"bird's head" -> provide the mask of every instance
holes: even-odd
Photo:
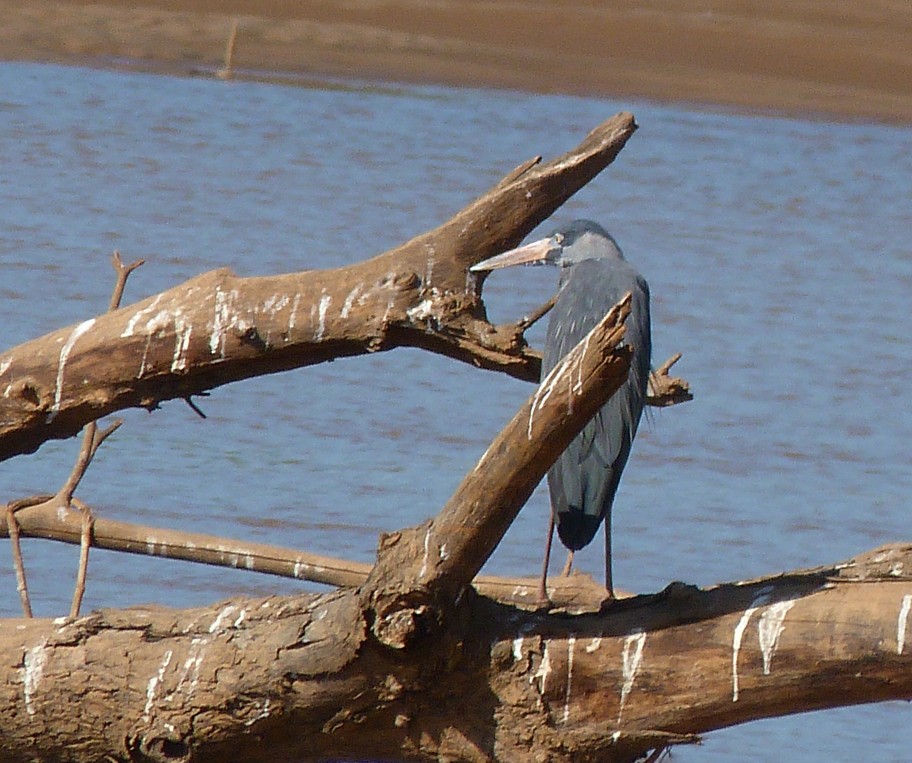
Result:
[[[589,220],[577,220],[559,229],[550,236],[516,248],[489,258],[471,267],[471,272],[483,272],[518,265],[535,265],[548,264],[566,267],[585,260],[605,258],[624,259],[621,251],[614,239],[598,224]]]

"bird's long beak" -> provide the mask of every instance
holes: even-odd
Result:
[[[540,264],[546,261],[548,257],[556,248],[553,238],[549,237],[507,251],[487,259],[471,267],[470,271],[475,272],[488,271],[523,264]]]

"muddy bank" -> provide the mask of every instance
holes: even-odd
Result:
[[[322,0],[149,0],[143,2],[59,0],[1,1],[0,58],[117,65],[116,59],[129,59],[139,67],[178,70],[219,66],[233,18],[240,22],[234,61],[236,68],[397,81],[514,88],[526,90],[714,104],[737,109],[829,115],[834,117],[912,123],[912,5],[904,1],[858,4],[850,0],[834,0],[825,4],[776,0],[761,4],[734,0],[649,0],[639,3],[574,2],[570,0],[440,0],[431,2],[415,0],[329,2]]]

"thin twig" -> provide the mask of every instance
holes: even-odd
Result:
[[[644,763],[658,763],[667,752],[670,756],[670,747],[666,746],[655,748],[644,761]]]
[[[85,427],[81,448],[68,479],[56,494],[63,505],[69,506],[71,500],[76,488],[83,477],[92,459],[94,452],[95,435],[97,430],[97,423],[93,421]]]
[[[112,256],[112,263],[117,274],[117,279],[109,304],[108,312],[116,310],[120,305],[120,303],[127,279],[132,272],[144,264],[145,259],[139,259],[126,266],[123,263],[119,251],[115,250]]]
[[[80,556],[70,614],[71,618],[78,616],[85,589],[89,551],[91,541],[94,518],[88,506],[74,497],[75,491],[86,472],[97,450],[106,439],[123,424],[123,420],[117,420],[100,432],[94,420],[85,426],[82,445],[73,468],[66,482],[56,496],[59,504],[70,510],[75,504],[82,515],[82,531],[80,535]],[[119,308],[125,287],[130,274],[145,262],[142,258],[125,266],[118,250],[112,253],[112,265],[117,276],[108,307],[108,312],[113,312]]]
[[[74,498],[71,503],[82,513],[82,524],[80,542],[80,556],[73,598],[71,604],[70,617],[74,618],[78,616],[82,601],[85,594],[88,559],[94,522],[94,518],[88,506],[79,499]]]
[[[23,560],[21,550],[19,528],[15,515],[15,511],[12,504],[7,504],[7,517],[16,577],[17,581],[17,587],[23,610],[23,616],[27,618],[33,617],[27,586]]]
[[[117,419],[103,430],[97,431],[93,441],[92,452],[92,457],[94,457],[95,453],[104,441],[120,427],[124,423],[123,419]]]
[[[554,307],[557,297],[556,293],[545,303],[530,315],[523,318],[517,322],[517,327],[520,332],[524,332],[535,323],[547,314]]]
[[[198,406],[192,399],[189,395],[188,397],[183,398],[185,403],[202,419],[207,419],[206,415]]]
[[[34,496],[8,503],[6,507],[7,515],[8,533],[11,541],[15,571],[17,580],[17,588],[23,608],[24,616],[29,618],[33,617],[29,598],[20,541],[20,526],[15,514],[19,511],[53,500],[54,496],[44,494]]]

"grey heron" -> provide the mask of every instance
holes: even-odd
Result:
[[[600,225],[588,220],[577,220],[546,238],[517,248],[488,259],[470,268],[473,272],[488,271],[519,264],[550,264],[560,266],[559,290],[548,324],[542,367],[542,379],[626,293],[631,292],[631,312],[626,323],[625,343],[634,349],[627,380],[588,423],[548,472],[551,513],[539,598],[547,603],[546,578],[555,523],[562,542],[572,553],[590,543],[603,521],[605,526],[605,580],[609,598],[614,599],[611,552],[611,508],[639,424],[647,392],[651,353],[649,289],[644,277],[626,261],[616,242]]]

